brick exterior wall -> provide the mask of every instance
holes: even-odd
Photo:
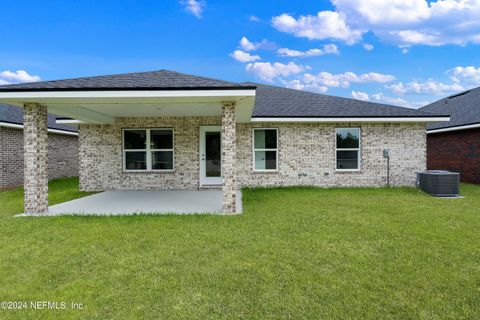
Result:
[[[425,124],[354,124],[245,124],[237,123],[236,128],[236,154],[237,187],[304,185],[327,187],[340,186],[364,187],[369,186],[377,187],[386,185],[387,166],[383,153],[383,148],[389,148],[391,157],[390,181],[392,186],[415,186],[415,172],[426,170],[426,145]],[[114,124],[102,125],[80,124],[80,186],[82,190],[91,191],[122,189],[195,189],[199,187],[199,125],[221,125],[221,117],[164,117],[162,118],[119,118]],[[174,128],[175,170],[167,173],[137,172],[124,172],[122,164],[122,131],[126,128]],[[253,172],[252,163],[252,131],[253,127],[267,127],[278,128],[279,140],[279,166],[277,173],[261,173]],[[335,172],[335,127],[361,127],[361,155],[362,163],[360,172]]]
[[[319,124],[272,124],[238,124],[237,135],[239,140],[237,149],[238,169],[238,179],[242,187],[297,185],[302,185],[326,187],[376,187],[385,186],[387,182],[387,161],[383,156],[383,149],[390,148],[390,186],[414,186],[416,181],[416,171],[423,171],[426,167],[426,149],[425,124],[367,124],[363,123]],[[254,127],[263,128],[278,128],[279,141],[278,150],[278,173],[253,172],[252,167],[252,136]],[[339,172],[335,170],[336,128],[355,127],[360,128],[361,136],[361,170],[357,172]]]
[[[0,189],[14,187],[23,185],[24,167],[24,153],[23,146],[24,138],[22,129],[4,127],[0,127]],[[76,136],[48,133],[48,179],[54,179],[73,176],[78,176],[78,137]]]
[[[480,129],[470,129],[468,130],[463,130],[439,133],[431,134],[427,134],[427,165],[428,169],[439,169],[452,171],[460,173],[460,178],[462,182],[473,183],[480,184]]]
[[[131,189],[194,189],[198,187],[199,181],[199,126],[210,125],[220,125],[220,117],[197,117],[193,118],[171,117],[150,118],[118,118],[115,124],[96,125],[84,124],[79,126],[80,174],[80,190],[96,191],[122,189],[126,190]],[[161,173],[157,172],[123,172],[122,139],[122,130],[126,128],[174,128],[174,171]]]

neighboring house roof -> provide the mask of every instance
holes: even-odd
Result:
[[[253,117],[267,117],[271,118],[284,117],[391,117],[429,117],[441,115],[449,115],[446,113],[434,114],[413,109],[345,98],[297,90],[274,86],[251,83],[246,83],[257,87],[256,92],[255,107],[253,113]]]
[[[40,90],[51,91],[76,90],[178,90],[182,89],[193,90],[199,90],[220,89],[224,90],[239,89],[254,89],[254,87],[226,81],[191,75],[165,70],[159,70],[160,71],[130,73],[100,76],[76,78],[61,80],[47,81],[17,84],[0,86],[0,91],[36,91]]]
[[[446,122],[434,123],[428,125],[427,130],[447,129],[448,128],[452,130],[459,129],[465,129],[480,124],[480,87],[474,89],[468,90],[439,100],[421,108],[420,110],[435,113],[445,113],[450,114],[450,121]]]
[[[23,109],[19,107],[5,104],[0,104],[0,124],[3,123],[17,125],[23,125]],[[48,128],[51,129],[72,132],[77,132],[78,130],[74,127],[66,125],[58,124],[56,122],[56,116],[48,114]]]

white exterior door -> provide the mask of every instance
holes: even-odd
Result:
[[[221,126],[200,126],[200,185],[222,185],[221,170]]]

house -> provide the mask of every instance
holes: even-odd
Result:
[[[24,165],[24,149],[23,145],[24,141],[23,126],[23,109],[16,106],[4,104],[0,104],[0,189],[8,188],[18,186],[23,184]],[[69,126],[56,123],[54,115],[48,115],[48,157],[47,170],[49,179],[54,179],[73,176],[78,176],[78,133],[76,128]]]
[[[79,128],[80,170],[80,189],[88,191],[120,190],[221,188],[223,196],[223,213],[235,213],[237,189],[245,187],[308,185],[326,187],[342,186],[347,187],[386,186],[388,179],[393,186],[415,186],[415,172],[426,169],[426,125],[430,122],[448,121],[449,117],[443,113],[434,114],[416,110],[258,84],[248,83],[241,84],[161,70],[153,72],[145,72],[0,86],[0,101],[23,106],[25,111],[25,213],[38,213],[47,211],[46,148],[46,127],[47,111],[77,120]],[[389,159],[384,157],[384,151],[389,151]]]
[[[461,173],[460,177],[463,182],[480,184],[480,87],[456,94],[437,101],[421,108],[422,111],[429,112],[450,114],[450,121],[437,123],[430,123],[427,127],[427,165],[428,169],[443,169]]]

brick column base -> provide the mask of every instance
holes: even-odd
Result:
[[[222,110],[222,130],[221,134],[222,162],[222,174],[223,210],[223,214],[235,214],[236,212],[237,181],[236,174],[236,126],[235,103],[224,103]]]
[[[47,164],[48,130],[47,132],[47,107],[36,103],[29,103],[24,105],[24,212],[28,214],[45,213],[48,209],[48,187]]]

